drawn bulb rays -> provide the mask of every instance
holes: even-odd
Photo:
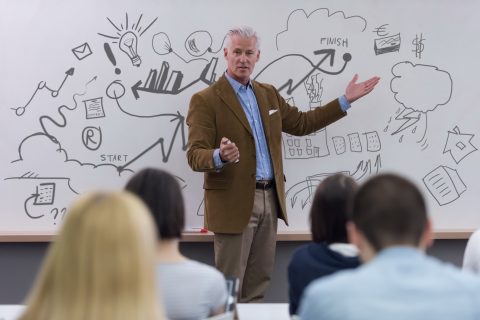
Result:
[[[120,27],[114,23],[108,17],[106,18],[110,23],[116,30],[116,35],[110,35],[99,33],[98,34],[102,36],[114,40],[111,42],[118,45],[119,49],[127,55],[131,61],[132,65],[139,67],[142,62],[137,50],[138,38],[142,36],[156,21],[159,18],[156,18],[149,23],[147,27],[142,30],[141,20],[143,16],[143,14],[140,15],[136,23],[130,26],[129,27],[129,22],[128,15],[126,12],[125,22],[120,24]]]

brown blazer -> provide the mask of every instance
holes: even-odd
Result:
[[[248,223],[253,207],[255,189],[256,163],[255,144],[253,134],[246,116],[236,94],[224,74],[216,83],[192,96],[186,121],[189,129],[187,157],[189,164],[194,171],[204,172],[204,192],[205,224],[208,229],[216,233],[241,233]],[[277,195],[280,209],[278,216],[288,224],[285,200],[285,179],[283,171],[282,144],[282,131],[297,136],[306,135],[323,128],[346,115],[342,110],[337,99],[320,108],[301,113],[296,107],[289,106],[272,85],[251,81],[260,111],[265,134],[272,162]],[[213,150],[219,147],[222,137],[226,137],[235,143],[240,152],[240,161],[236,163],[229,163],[219,171],[215,170],[213,159]]]

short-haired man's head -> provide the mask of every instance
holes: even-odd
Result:
[[[364,236],[373,248],[377,252],[387,247],[397,245],[403,245],[418,246],[426,229],[428,222],[427,211],[425,201],[423,196],[419,189],[411,182],[404,178],[394,174],[381,174],[372,178],[360,187],[354,198],[351,218],[356,227]]]
[[[357,183],[350,177],[339,173],[325,178],[317,188],[312,204],[310,212],[311,228],[313,241],[320,243],[324,242],[329,244],[338,242],[343,243],[348,242],[347,236],[346,225],[349,209],[355,192],[357,188]]]
[[[243,27],[237,27],[233,28],[227,32],[227,34],[225,44],[225,48],[230,48],[231,44],[231,40],[233,36],[238,36],[242,38],[255,38],[255,48],[258,50],[260,46],[260,40],[256,32],[251,27],[245,26]]]
[[[127,183],[125,189],[139,196],[149,208],[153,216],[157,229],[157,231],[161,239],[169,239],[180,238],[185,224],[185,217],[184,202],[181,188],[176,178],[168,172],[159,169],[151,168],[146,168],[135,174]]]

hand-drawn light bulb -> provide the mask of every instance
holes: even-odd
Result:
[[[119,43],[119,48],[128,55],[133,65],[139,67],[141,63],[141,60],[137,52],[137,41],[138,41],[137,37],[133,32],[129,31],[128,31],[121,36]]]

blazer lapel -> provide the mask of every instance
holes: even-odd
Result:
[[[269,143],[270,129],[270,121],[269,108],[268,101],[263,91],[260,86],[259,86],[254,82],[252,80],[252,84],[261,117],[264,131],[267,141],[267,143]]]
[[[226,105],[234,114],[237,118],[244,126],[251,136],[253,136],[253,133],[244,111],[233,89],[227,79],[226,79],[224,75],[217,82],[218,86],[216,91],[221,100],[223,100]]]

